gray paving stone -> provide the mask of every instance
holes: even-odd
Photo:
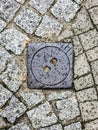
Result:
[[[74,80],[75,89],[78,90],[90,87],[94,85],[93,79],[91,74],[84,76],[78,79]]]
[[[38,130],[63,130],[61,124],[57,124],[49,127],[41,128]]]
[[[78,12],[75,20],[73,24],[72,25],[73,31],[74,29],[75,34],[79,34],[84,32],[92,28],[93,28],[89,17],[87,11],[86,12],[85,8],[83,8],[79,11],[81,12]]]
[[[90,8],[98,5],[98,1],[96,0],[86,0],[86,4],[85,4],[88,10]]]
[[[8,106],[5,107],[0,113],[1,116],[7,118],[7,119],[10,123],[14,123],[16,119],[17,118],[18,118],[23,115],[26,110],[26,109],[25,105],[21,102],[14,96],[13,96],[10,101]]]
[[[48,97],[48,101],[54,100],[58,100],[65,99],[69,98],[75,95],[76,94],[72,91],[59,91],[61,92],[58,91],[54,92],[56,91],[51,91],[48,96],[47,99]]]
[[[38,27],[36,32],[34,33],[38,36],[44,37],[48,38],[46,37],[58,36],[62,28],[62,25],[56,21],[50,18],[49,16],[45,15],[39,27]]]
[[[20,11],[19,15],[14,19],[14,22],[20,27],[28,33],[31,34],[34,32],[39,24],[40,20],[41,22],[41,17],[30,9],[28,8],[24,8],[24,9]]]
[[[81,4],[83,1],[84,0],[74,0],[76,3]]]
[[[98,101],[94,101],[90,102],[80,103],[80,108],[83,120],[84,121],[92,120],[93,119],[98,118]]]
[[[18,9],[19,9],[20,5],[14,0],[0,0],[0,17],[3,18],[8,22],[11,20],[12,20],[13,17]]]
[[[83,53],[83,49],[81,44],[80,43],[78,36],[74,36],[76,37],[73,37],[74,51],[75,55],[76,56]]]
[[[12,95],[12,93],[8,90],[5,88],[0,84],[0,106],[1,108]]]
[[[96,46],[98,46],[98,33],[95,29],[93,30],[92,30],[79,36],[82,44],[85,50],[91,49],[92,48]]]
[[[23,78],[24,72],[26,70],[22,70],[25,68],[23,67],[22,69],[19,65],[18,67],[18,62],[17,64],[16,60],[13,60],[13,58],[11,63],[7,65],[7,67],[6,71],[2,73],[1,78],[0,76],[1,79],[11,91],[16,92],[17,91],[24,80]]]
[[[97,94],[95,88],[91,88],[87,89],[80,91],[76,93],[77,95],[78,100],[79,102],[92,101],[96,99],[97,101]]]
[[[11,127],[12,128],[7,129],[10,130],[31,130],[27,124],[23,123],[20,123],[16,125]]]
[[[75,3],[70,0],[58,0],[54,6],[51,10],[52,14],[57,18],[62,20],[66,22],[68,22],[72,20],[76,14],[76,13],[79,9],[80,8],[78,4]]]
[[[64,130],[82,130],[82,127],[80,122],[76,122],[78,123],[74,123],[70,125],[64,127]]]
[[[85,124],[85,129],[83,130],[97,130],[98,128],[98,119],[96,120],[95,120]]]
[[[91,63],[91,65],[93,74],[95,81],[96,84],[98,84],[98,60]]]
[[[6,22],[4,22],[1,18],[0,20],[0,33],[6,26]]]
[[[6,127],[6,123],[2,117],[0,117],[0,128],[2,130],[1,128],[2,128]]]
[[[13,27],[14,28],[4,30],[0,35],[0,42],[2,46],[3,46],[8,50],[10,50],[14,53],[18,55],[20,55],[24,49],[26,45],[26,44],[29,40],[29,38],[25,35],[21,33],[21,32],[17,30]]]
[[[98,47],[97,47],[93,48],[93,49],[86,52],[88,59],[90,62],[94,60],[98,59]]]
[[[22,4],[26,1],[24,0],[15,0],[18,2]]]
[[[94,24],[98,24],[98,6],[96,7],[95,7],[89,10],[90,15],[94,23]]]
[[[55,0],[43,0],[45,1],[41,0],[31,0],[30,3],[30,5],[40,12],[41,14],[45,14],[51,5],[54,1]]]
[[[0,73],[1,73],[5,70],[8,63],[12,57],[1,45],[0,48]]]
[[[32,124],[33,127],[36,128],[48,126],[56,123],[57,122],[57,118],[53,112],[51,105],[47,102],[43,104],[27,112],[28,118],[31,120]]]
[[[85,54],[83,54],[79,55],[79,56],[75,58],[75,62],[74,71],[75,77],[80,76],[89,72],[90,72],[90,68],[86,58]]]
[[[45,99],[44,95],[41,90],[31,90],[27,89],[29,90],[24,90],[20,91],[20,93],[21,97],[22,97],[29,108],[30,108],[36,105],[41,102]]]
[[[73,95],[73,97],[59,101],[56,102],[56,106],[57,110],[59,113],[59,119],[61,120],[68,121],[75,118],[80,115],[80,113],[78,107],[78,103],[75,97]]]

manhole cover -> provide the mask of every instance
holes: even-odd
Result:
[[[73,67],[73,48],[71,44],[72,43],[32,43],[28,45],[28,49],[27,54],[28,55],[27,60],[28,78],[28,87],[31,88],[67,88],[72,87]]]

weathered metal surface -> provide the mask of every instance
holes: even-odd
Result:
[[[67,88],[72,87],[73,69],[73,48],[71,44],[72,43],[32,43],[28,45],[27,58],[27,63],[28,81],[28,87],[31,88]]]

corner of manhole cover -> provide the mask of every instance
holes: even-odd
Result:
[[[68,88],[72,87],[73,73],[73,47],[71,43],[29,43],[27,47],[27,71],[28,79],[27,83],[29,88]]]

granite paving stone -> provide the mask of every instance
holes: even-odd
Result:
[[[82,33],[91,29],[92,27],[93,29],[93,27],[88,14],[85,8],[82,8],[77,14],[77,15],[74,22],[73,21],[72,27],[76,35]]]
[[[57,18],[62,20],[66,22],[68,22],[72,20],[76,14],[76,13],[79,9],[80,8],[79,5],[74,2],[70,0],[58,0],[51,10],[52,14]]]
[[[45,14],[46,12],[54,1],[55,0],[31,0],[30,3],[30,5],[40,12],[41,14]]]
[[[92,71],[95,81],[96,84],[98,84],[98,60],[96,61],[95,61],[91,63]]]
[[[87,50],[92,48],[98,46],[98,32],[94,29],[95,30],[90,30],[90,31],[79,36],[84,49]]]
[[[0,117],[0,128],[2,130],[1,128],[2,128],[6,127],[6,123],[2,117]]]
[[[91,61],[98,59],[98,47],[96,47],[86,52],[88,60],[88,61],[92,62]]]
[[[41,23],[37,29],[35,33],[35,35],[42,37],[46,37],[45,38],[54,36],[58,36],[62,28],[62,25],[58,22],[55,20],[50,18],[49,16],[45,15],[43,18],[42,22]]]
[[[59,119],[61,120],[68,121],[75,118],[80,115],[80,112],[79,111],[77,99],[76,99],[74,95],[73,97],[59,101],[56,102],[56,108],[59,113]]]
[[[6,102],[10,97],[11,99],[12,93],[10,91],[5,88],[0,84],[0,107],[2,107]]]
[[[79,90],[90,87],[94,85],[94,82],[91,74],[87,74],[89,75],[86,75],[82,77],[81,77],[78,79],[74,80],[75,89],[78,90]]]
[[[11,127],[12,128],[7,129],[10,130],[31,130],[27,124],[23,123],[20,123],[16,125]]]
[[[38,130],[63,130],[61,124],[55,124],[57,125],[53,125],[49,127],[41,128]]]
[[[15,0],[18,2],[22,4],[26,1],[24,0]]]
[[[6,22],[4,22],[1,18],[0,20],[0,33],[6,26]]]
[[[89,10],[90,15],[94,23],[94,24],[98,24],[98,6],[96,7],[95,7]]]
[[[64,130],[82,130],[82,127],[80,122],[76,122],[78,123],[74,123],[70,125],[64,127]]]
[[[80,76],[89,72],[90,72],[90,67],[87,61],[85,54],[83,54],[79,55],[79,56],[75,58],[75,62],[74,71],[75,77]]]
[[[85,129],[83,130],[97,130],[98,128],[98,119],[96,120],[95,120],[85,124]]]
[[[13,27],[11,29],[7,29],[3,31],[0,35],[0,44],[6,48],[6,49],[11,51],[17,55],[20,55],[23,51],[26,45],[27,42],[28,44],[29,38],[25,35],[23,34],[19,31]]]
[[[98,118],[98,101],[92,101],[88,102],[88,101],[84,103],[80,103],[80,108],[83,120],[84,121],[86,121]]]
[[[24,31],[30,34],[32,34],[36,29],[39,24],[40,20],[41,22],[41,17],[36,13],[32,11],[32,10],[27,7],[23,9],[22,9],[19,14],[14,20],[15,23],[24,30],[26,30]]]
[[[75,36],[74,38],[73,36],[73,40],[74,50],[75,56],[79,56],[78,55],[83,53],[83,49],[78,37],[79,36]]]
[[[55,114],[53,112],[51,105],[47,102],[44,103],[44,104],[37,106],[39,107],[34,108],[31,110],[27,112],[28,118],[29,118],[31,122],[33,127],[36,128],[48,126],[56,123],[57,122],[57,118]]]
[[[90,101],[97,100],[97,94],[95,88],[94,87],[92,88],[86,89],[78,92],[76,93],[77,95],[78,101],[81,102]]]
[[[8,63],[11,59],[12,57],[1,45],[0,47],[0,73],[1,73],[5,70]]]
[[[87,9],[92,8],[90,7],[98,6],[98,1],[96,0],[86,0],[86,4],[85,5]]]
[[[10,123],[14,123],[16,119],[23,115],[24,114],[26,110],[26,106],[21,102],[14,96],[12,96],[11,101],[10,99],[9,105],[4,108],[0,113],[0,116],[7,118],[7,119]]]
[[[21,98],[22,97],[29,108],[30,108],[40,103],[45,99],[44,95],[41,90],[25,90],[26,91],[24,91],[24,90],[20,91]]]
[[[47,96],[48,101],[56,100],[60,100],[69,98],[75,95],[76,94],[72,91],[62,91],[58,92],[60,91],[54,92],[56,91],[51,91],[48,96],[48,98]]]
[[[6,20],[7,22],[11,21],[14,16],[16,12],[19,8],[21,6],[14,0],[0,0],[0,17]]]
[[[76,3],[81,4],[83,1],[84,0],[74,0]]]

